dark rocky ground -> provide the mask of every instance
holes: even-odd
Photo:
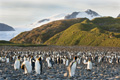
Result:
[[[65,66],[62,64],[55,64],[52,69],[48,69],[47,67],[47,63],[45,61],[43,64],[43,71],[41,75],[36,75],[34,71],[32,73],[28,74],[24,74],[23,70],[21,69],[16,71],[13,66],[14,62],[15,61],[8,63],[4,63],[0,62],[0,80],[87,80],[85,79],[90,80],[120,80],[120,62],[118,65],[117,63],[113,64],[105,63],[93,64],[93,69],[91,71],[87,71],[86,69],[86,65],[82,64],[82,63],[78,65],[77,64],[76,74],[75,72],[75,77],[71,78],[65,77],[63,75],[66,71],[66,66]],[[47,48],[43,47],[39,49],[49,50],[51,49],[55,50],[53,49],[59,50],[59,48],[59,47],[56,48],[52,47],[54,48],[49,47]],[[62,50],[66,49],[71,50],[75,50],[80,49],[82,48],[71,48],[71,49],[67,47],[68,48],[60,48]],[[117,49],[118,48],[113,49],[115,48],[107,48],[105,49],[117,50],[115,51],[119,50],[119,48]],[[33,49],[35,48],[30,48]],[[88,49],[90,48],[85,48]],[[101,47],[100,49],[102,49]],[[91,48],[90,49],[91,51]]]
[[[32,73],[28,74],[24,74],[23,70],[21,69],[16,71],[15,69],[14,71],[13,63],[0,63],[0,80],[37,80],[41,79],[42,80],[65,80],[74,79],[78,80],[85,79],[89,80],[93,79],[94,80],[98,80],[102,79],[104,80],[109,79],[107,80],[111,79],[115,79],[120,80],[120,64],[101,64],[93,65],[93,67],[92,71],[88,71],[84,68],[86,68],[86,65],[82,64],[78,65],[76,71],[75,77],[71,78],[65,77],[63,75],[66,71],[66,67],[62,64],[55,64],[53,68],[52,69],[48,69],[47,66],[46,62],[43,66],[43,73],[40,75],[36,75],[34,71]]]

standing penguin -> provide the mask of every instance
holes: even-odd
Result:
[[[36,61],[35,64],[35,70],[37,74],[42,74],[42,61],[40,56]]]
[[[113,59],[111,58],[109,58],[109,63],[113,64],[112,63]]]
[[[51,57],[47,57],[46,60],[48,64],[48,68],[50,68],[54,65],[52,63]]]
[[[14,65],[14,69],[17,70],[20,68],[20,56],[18,56],[18,57],[15,61]]]
[[[98,58],[98,63],[100,63],[102,59],[102,57],[100,55]]]
[[[83,64],[86,64],[86,59],[84,59],[83,62]]]
[[[9,63],[9,58],[6,58],[6,63]]]
[[[61,58],[63,59],[63,64],[65,64],[65,60],[66,62],[65,58]]]
[[[96,64],[98,61],[98,55],[97,56],[96,54],[94,59]]]
[[[69,64],[69,61],[67,56],[66,58],[66,66],[70,65]]]
[[[81,57],[77,59],[78,64],[80,64],[81,60]]]
[[[2,62],[5,62],[6,61],[6,57],[4,55],[2,58]]]
[[[33,56],[32,55],[30,61],[32,68],[33,71],[35,68],[35,60]]]
[[[31,73],[32,69],[32,67],[29,61],[25,60],[22,64],[21,67],[25,72],[25,74],[30,73]]]
[[[92,67],[92,63],[90,58],[86,64],[87,64],[87,70],[91,71]]]
[[[74,77],[76,68],[77,66],[77,56],[75,56],[72,62],[70,62],[69,66],[67,68],[68,72],[64,74],[64,76],[68,76],[69,75],[69,77]],[[68,73],[69,73],[70,74],[68,74]]]

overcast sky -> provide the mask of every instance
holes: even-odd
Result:
[[[56,14],[63,13],[71,13],[75,11],[84,11],[88,9],[92,9],[92,10],[97,12],[98,13],[103,16],[111,16],[115,17],[119,15],[117,14],[120,14],[120,0],[0,0],[0,23],[5,23],[14,27],[19,27],[21,26],[30,24],[44,18],[49,17]]]

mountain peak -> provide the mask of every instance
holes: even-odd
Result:
[[[99,16],[100,16],[98,13],[90,9],[87,9],[85,12],[90,15]]]
[[[67,19],[80,18],[87,18],[91,20],[92,19],[97,17],[101,17],[98,13],[90,9],[85,10],[87,11],[79,12],[81,11],[77,12],[73,12],[69,14],[63,14],[65,13],[55,15],[44,19],[38,21],[32,24],[31,27],[38,27],[42,25],[53,21]]]
[[[65,19],[80,18],[87,18],[91,20],[92,19],[97,17],[101,17],[98,13],[90,9],[85,10],[87,11],[79,12],[74,12],[71,14],[67,14],[69,15],[65,16]]]
[[[76,16],[80,13],[78,12],[74,12],[71,14],[69,14],[65,16],[65,19],[69,19],[76,18]]]

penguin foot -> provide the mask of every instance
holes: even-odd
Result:
[[[51,67],[48,67],[48,69],[51,69]]]
[[[22,74],[26,75],[28,74],[24,73]]]
[[[71,79],[75,76],[70,76],[67,78]]]
[[[89,69],[87,69],[87,71],[92,71]]]

